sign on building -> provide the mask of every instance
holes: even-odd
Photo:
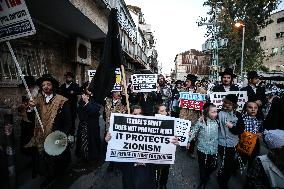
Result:
[[[172,119],[162,117],[146,116],[135,115],[114,113],[115,114],[111,114],[110,123],[110,131],[112,138],[108,143],[106,157],[106,161],[125,162],[151,163],[158,164],[174,164],[176,147],[171,141],[174,137],[175,129],[175,122],[174,118]]]
[[[216,105],[218,109],[221,109],[223,104],[223,100],[227,94],[234,94],[238,96],[238,106],[237,111],[242,111],[243,108],[245,104],[248,100],[247,93],[247,91],[232,91],[228,92],[214,92],[210,94],[210,98],[211,102],[212,103]]]
[[[24,0],[0,0],[0,42],[18,38],[27,36],[35,34],[36,32],[35,28]]]
[[[133,74],[135,75],[131,75],[132,86],[133,88],[133,92],[148,92],[157,91],[157,74]]]
[[[122,91],[122,87],[121,82],[122,78],[122,74],[120,70],[120,68],[117,68],[115,71],[116,75],[116,79],[113,90],[111,91]],[[97,70],[88,70],[88,78],[90,83],[91,81],[95,75],[96,71]]]
[[[198,110],[202,110],[205,99],[205,95],[203,94],[187,92],[180,92],[179,94],[180,96],[179,100],[180,100],[179,105],[182,109],[183,108]]]

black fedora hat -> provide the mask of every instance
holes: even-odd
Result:
[[[186,79],[192,81],[194,84],[196,82],[198,77],[192,74],[188,74],[186,77]]]
[[[225,75],[230,75],[234,78],[238,76],[233,73],[233,69],[229,68],[225,68],[225,70],[224,71],[219,73],[219,76],[223,77]]]
[[[49,81],[54,85],[52,86],[57,87],[59,86],[59,82],[50,74],[43,74],[42,77],[41,77],[36,80],[36,83],[40,88],[44,80],[45,81]]]
[[[259,78],[260,77],[256,71],[251,71],[247,73],[247,79],[249,80],[255,78]]]
[[[66,77],[69,76],[73,78],[76,76],[71,72],[66,72],[64,76]]]
[[[24,78],[28,87],[31,87],[37,85],[36,82],[35,77],[33,76],[24,76]],[[22,83],[17,86],[21,87],[24,87],[23,81]]]

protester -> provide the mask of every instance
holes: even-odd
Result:
[[[259,107],[258,110],[258,114],[263,118],[262,108],[266,103],[267,102],[265,93],[265,89],[259,86],[257,86],[259,82],[259,76],[256,71],[251,71],[247,73],[248,85],[240,90],[243,91],[247,91],[248,101],[251,102],[256,102]]]
[[[252,101],[254,102],[247,102],[245,106],[245,111],[242,117],[243,119],[244,124],[245,128],[245,131],[248,132],[255,134],[257,137],[256,144],[255,142],[254,147],[251,155],[246,155],[240,154],[243,156],[243,160],[249,161],[248,162],[248,167],[250,167],[252,163],[256,156],[258,156],[260,152],[260,143],[259,138],[263,137],[262,136],[263,122],[262,119],[257,116],[258,108],[259,108],[256,102]]]
[[[218,148],[218,152],[221,158],[222,163],[220,169],[218,173],[218,182],[221,189],[225,189],[228,188],[228,182],[232,174],[236,170],[235,157],[236,153],[235,148],[239,141],[238,135],[244,132],[244,126],[242,118],[240,113],[236,111],[238,99],[237,95],[232,94],[228,94],[223,100],[223,109],[219,112],[218,116],[219,124],[220,122],[218,141],[219,145]]]
[[[233,80],[236,76],[231,68],[226,68],[224,71],[219,73],[219,76],[221,76],[221,81],[222,83],[213,87],[212,90],[214,92],[222,92],[235,91],[239,91],[239,88],[233,84]]]
[[[171,116],[174,117],[178,118],[180,113],[179,100],[179,92],[181,91],[182,87],[182,82],[181,80],[177,80],[175,83],[175,86],[173,90],[172,91],[172,101]]]
[[[96,160],[99,158],[101,145],[100,136],[99,118],[100,114],[100,110],[101,106],[97,103],[93,101],[92,94],[89,90],[89,82],[87,82],[83,84],[82,89],[83,92],[82,97],[79,102],[78,111],[79,124],[77,132],[76,150],[76,154],[78,158],[81,158],[81,160]]]
[[[77,96],[81,94],[81,92],[78,84],[74,81],[75,77],[75,75],[71,72],[66,72],[65,77],[66,78],[65,83],[60,86],[60,94],[65,97],[69,100],[71,110],[72,118],[72,132],[74,135],[75,131],[75,122],[77,115],[77,103],[78,99]]]
[[[172,98],[171,87],[168,85],[167,84],[165,79],[163,75],[160,74],[158,77],[157,95],[157,104],[165,104],[167,108],[168,111],[170,111],[171,99]]]
[[[200,178],[200,183],[198,187],[200,189],[205,189],[211,174],[217,167],[218,140],[218,123],[216,119],[217,117],[217,109],[215,105],[211,103],[206,103],[203,107],[203,113],[195,125],[191,133],[188,143],[187,148],[191,147],[190,146],[190,142],[196,137],[198,142],[197,149],[198,159]]]
[[[189,109],[185,108],[181,108],[179,118],[192,121],[191,122],[191,129],[193,129],[197,121],[201,114],[202,113],[198,110]],[[202,94],[206,94],[206,91],[202,90],[202,89],[195,86],[195,82],[197,81],[197,76],[190,74],[188,74],[185,83],[185,85],[181,91],[183,92],[198,93]],[[189,150],[188,148],[189,157],[191,158],[195,158],[194,156],[194,152],[195,140],[192,140],[190,146]]]
[[[151,164],[137,163],[121,163],[122,177],[123,189],[145,189],[143,188],[152,189],[156,189],[156,182],[155,169],[156,171],[155,165]],[[136,105],[135,105],[131,107],[131,114],[136,115],[140,115],[142,114],[142,110],[140,106]],[[111,138],[111,134],[108,132],[105,138],[106,142],[107,142],[112,139]]]
[[[139,105],[141,106],[143,113],[143,115],[148,116],[153,116],[154,114],[154,108],[156,104],[157,98],[157,96],[155,92],[147,92],[149,93],[143,92],[145,93],[138,93]]]
[[[272,99],[271,106],[269,110],[265,120],[264,121],[263,126],[264,124],[264,129],[270,130],[275,129],[280,129],[284,130],[283,118],[284,112],[284,95],[281,96],[283,97],[276,96]]]
[[[34,109],[28,106],[30,100],[28,96],[24,95],[23,97],[22,95],[22,102],[18,109],[19,116],[21,120],[20,124],[21,132],[20,140],[21,152],[26,155],[29,156],[33,157],[34,148],[25,148],[25,146],[31,139],[33,137],[35,124],[35,114]],[[32,76],[24,76],[25,80],[28,87],[33,98],[36,98],[38,94],[39,89],[36,84],[35,78]],[[20,84],[19,86],[24,88],[24,84]]]
[[[157,185],[159,185],[159,189],[165,189],[167,188],[167,184],[168,180],[169,172],[170,165],[158,165],[157,173],[157,177],[158,181]],[[158,105],[156,105],[155,109],[155,113],[158,114],[165,116],[166,116],[170,115],[168,114],[166,106],[162,104]]]
[[[284,188],[284,139],[284,130],[272,130],[266,132],[265,140],[270,151],[267,155],[258,156],[253,163],[251,168],[248,170],[245,188],[255,189],[264,188]]]
[[[58,130],[63,132],[68,135],[69,135],[71,131],[72,121],[69,103],[68,104],[68,99],[60,95],[56,94],[56,90],[59,84],[57,80],[53,78],[50,74],[45,74],[36,81],[42,92],[41,96],[40,96],[34,101],[30,101],[29,105],[32,107],[37,106],[39,110],[41,119],[43,126],[44,132],[37,122],[37,126],[35,128],[34,135],[27,147],[36,146],[38,150],[38,168],[39,174],[44,175],[47,179],[41,184],[41,188],[48,186],[53,181],[61,176],[62,176],[68,165],[71,157],[68,146],[63,153],[57,156],[52,156],[47,154],[44,150],[44,142],[47,136],[52,132]]]
[[[109,130],[110,124],[110,119],[111,113],[126,113],[126,108],[124,104],[122,103],[122,99],[121,92],[118,91],[118,92],[113,91],[112,93],[112,97],[107,97],[105,101],[104,113],[105,117],[105,136]],[[115,164],[116,163],[110,162],[110,163],[108,167],[108,171],[112,172],[113,171],[118,168]]]

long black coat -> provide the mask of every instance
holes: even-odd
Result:
[[[87,158],[91,160],[99,157],[100,153],[101,142],[100,139],[100,133],[99,120],[100,112],[99,114],[100,109],[100,105],[92,101],[85,105],[85,102],[81,99],[79,102],[78,110],[79,124],[79,125],[77,133],[76,154],[78,157],[82,157],[81,148],[82,143],[84,139],[82,138],[83,130],[82,130],[85,125],[87,125],[87,136],[88,156]]]
[[[271,107],[265,120],[264,121],[264,129],[270,130],[273,129],[279,129],[283,130],[284,128],[283,120],[284,110],[284,96],[281,97],[283,98],[275,97],[272,102]]]
[[[219,84],[221,85],[217,85],[213,87],[212,91],[215,92],[226,92],[223,86],[223,84]],[[230,86],[230,91],[239,91],[239,88],[237,86],[233,85]]]
[[[81,92],[80,88],[78,84],[74,82],[73,81],[67,89],[66,87],[66,83],[62,84],[60,87],[60,94],[68,99],[71,107],[71,110],[72,116],[76,116],[76,112],[77,102],[78,100],[77,95],[80,95],[81,93]],[[72,95],[71,92],[71,91],[73,91]]]
[[[247,86],[241,89],[241,91],[247,91],[248,101],[255,101],[259,100],[261,101],[263,105],[267,102],[265,93],[265,89],[261,87],[257,87],[256,92],[256,94],[250,85]]]

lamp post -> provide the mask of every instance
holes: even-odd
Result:
[[[244,24],[240,22],[236,22],[235,25],[235,27],[239,28],[242,27],[242,45],[241,60],[241,81],[243,81],[243,72],[244,56],[244,44],[245,28],[245,24]]]

